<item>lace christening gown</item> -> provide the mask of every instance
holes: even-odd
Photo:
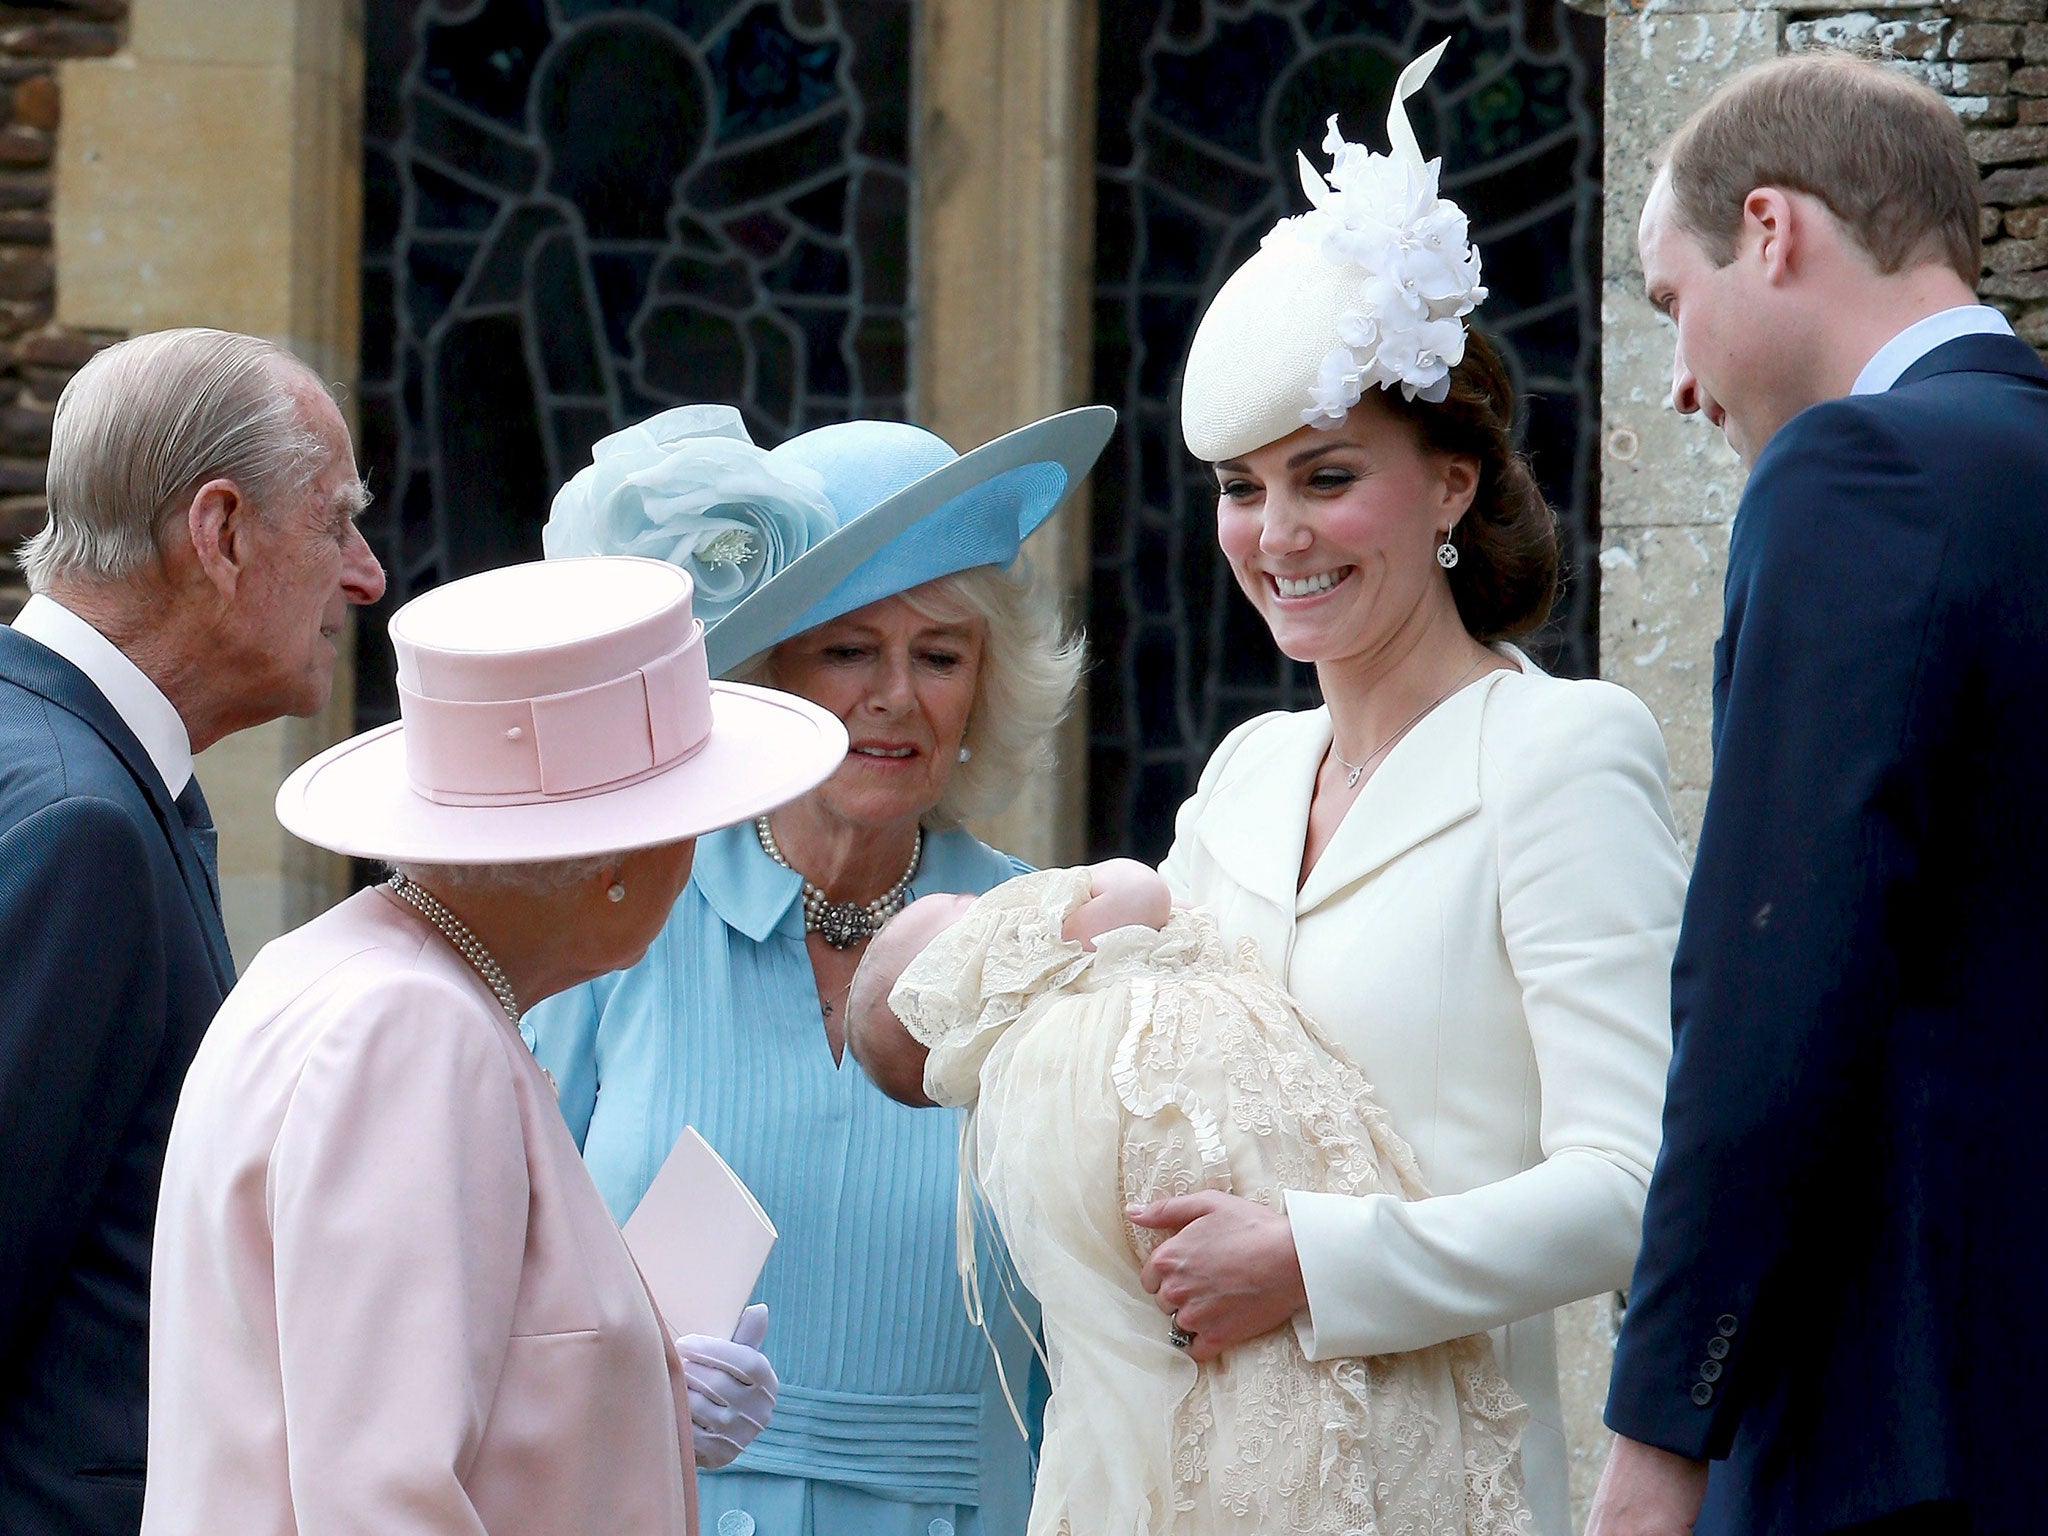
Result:
[[[1355,1068],[1343,1060],[1245,947],[1231,956],[1206,912],[1177,910],[1163,931],[1129,927],[1103,936],[1092,954],[1061,937],[1063,920],[1089,894],[1086,870],[1050,870],[1012,880],[984,896],[906,968],[890,999],[908,1029],[930,1047],[925,1088],[938,1103],[975,1106],[963,1143],[964,1170],[999,1225],[1022,1281],[1042,1305],[1052,1385],[1030,1536],[1202,1536],[1212,1533],[1293,1532],[1488,1536],[1529,1530],[1516,1447],[1525,1414],[1482,1335],[1396,1356],[1310,1362],[1287,1327],[1198,1365],[1168,1342],[1168,1323],[1138,1278],[1157,1237],[1124,1221],[1124,1205],[1213,1187],[1283,1209],[1285,1190],[1424,1196],[1414,1159]]]

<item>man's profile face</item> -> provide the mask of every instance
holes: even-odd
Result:
[[[338,642],[351,606],[373,604],[384,592],[384,575],[355,524],[364,498],[346,425],[332,400],[308,380],[291,382],[305,423],[321,441],[320,463],[307,486],[280,505],[265,508],[252,522],[258,552],[251,579],[235,599],[236,623],[245,654],[237,660],[246,678],[244,699],[274,715],[310,716],[324,709],[331,694]]]
[[[1681,414],[1703,414],[1745,462],[1751,462],[1769,436],[1754,419],[1761,402],[1749,384],[1757,324],[1745,293],[1744,264],[1739,258],[1724,267],[1716,264],[1696,236],[1680,223],[1666,172],[1660,172],[1646,201],[1639,225],[1638,247],[1648,298],[1675,326],[1671,402]]]

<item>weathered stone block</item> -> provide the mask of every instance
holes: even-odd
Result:
[[[2028,205],[2048,199],[2048,166],[2036,166],[2026,168],[1998,170],[1987,176],[1981,186],[1981,196],[1985,202],[2005,206]]]
[[[12,96],[12,117],[15,122],[46,131],[54,131],[59,125],[61,116],[59,92],[54,74],[46,72],[31,77],[14,86]]]
[[[2030,270],[2048,265],[2048,237],[2033,239],[2007,239],[1996,242],[1986,248],[1984,254],[1984,268],[1989,273],[2012,273]]]
[[[51,8],[65,10],[77,16],[95,20],[118,22],[127,16],[130,8],[127,0],[54,0]]]
[[[2048,65],[2034,65],[2023,67],[2013,72],[2010,79],[2009,89],[2017,94],[2029,96],[2048,95]]]
[[[1786,23],[1784,34],[1785,52],[1798,52],[1817,47],[1846,50],[1882,58],[1915,61],[1939,58],[1951,23],[1937,16],[1885,20],[1865,10]]]
[[[0,455],[14,456],[47,455],[49,448],[54,405],[22,395],[14,403],[0,408]]]
[[[1947,57],[1957,60],[1984,60],[2009,58],[2019,51],[2022,30],[2016,26],[1970,22],[1954,26],[1948,37]]]
[[[50,329],[25,336],[15,345],[14,356],[18,363],[65,369],[76,370],[100,350],[119,338],[112,335],[69,329]]]
[[[2048,348],[2048,304],[2027,311],[2014,322],[2017,335],[2038,348]]]
[[[41,530],[47,519],[47,503],[38,484],[35,494],[13,494],[0,496],[0,545],[11,547]]]
[[[0,299],[15,300],[30,300],[44,297],[52,291],[54,278],[53,265],[48,252],[29,248],[0,248]]]
[[[46,208],[50,200],[51,184],[48,176],[40,173],[0,171],[0,209],[17,208]]]
[[[33,300],[0,300],[0,339],[11,339],[49,323],[53,310],[51,299],[47,297]]]
[[[1641,528],[1607,532],[1603,537],[1600,648],[1602,676],[1631,688],[1656,715],[1668,743],[1673,788],[1705,789],[1712,775],[1710,742],[1712,650],[1721,628],[1729,527],[1725,525]]]
[[[74,369],[25,366],[20,369],[27,393],[44,402],[54,404],[75,373]]]
[[[0,128],[0,166],[38,168],[48,164],[53,150],[53,136],[45,130],[17,124],[9,124]]]
[[[1950,15],[1981,21],[2016,23],[2040,21],[2048,17],[2048,0],[1945,0],[1942,9]]]
[[[2005,96],[1977,97],[1944,96],[1944,100],[1964,124],[1988,126],[2013,124],[2016,120],[2016,105],[2013,99]]]
[[[1979,283],[1979,294],[1989,297],[2003,297],[2026,300],[2031,300],[2048,298],[2048,270],[2036,270],[1990,274]]]
[[[2048,63],[2048,23],[2030,23],[2024,29],[2020,55],[2027,63]]]
[[[2010,210],[2002,216],[2002,227],[2006,233],[2020,240],[2031,240],[2048,235],[2048,205]]]
[[[1983,206],[1979,211],[1979,230],[1980,242],[1988,242],[1997,237],[2001,230],[2002,220],[1999,210]]]
[[[1988,166],[2028,161],[2048,160],[2048,131],[2037,126],[1999,129],[1973,130],[1967,136],[1971,153],[1979,164]]]
[[[38,58],[73,58],[110,56],[120,48],[120,31],[114,26],[91,21],[48,20],[0,29],[0,49],[19,56]]]
[[[2007,92],[2012,72],[2010,64],[2002,60],[1954,64],[1951,69],[1950,91],[1957,96],[1997,96]]]
[[[2016,122],[2022,126],[2048,123],[2048,98],[2022,98],[2017,101],[2017,113]]]
[[[0,209],[0,244],[48,246],[51,240],[51,222],[47,214],[37,211]]]

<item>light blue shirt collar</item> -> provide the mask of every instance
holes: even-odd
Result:
[[[1972,304],[1952,307],[1926,317],[1907,327],[1878,350],[1860,371],[1850,393],[1857,395],[1879,393],[1891,389],[1906,370],[1937,347],[1965,336],[1981,334],[2011,336],[2015,334],[2006,317],[1991,306]]]
[[[715,913],[730,927],[758,944],[787,922],[800,932],[799,902],[802,878],[769,858],[761,848],[751,821],[708,834],[698,840],[691,879]],[[926,831],[922,855],[909,892],[913,899],[931,893],[982,889],[1022,871],[1024,867],[960,829],[941,832]]]

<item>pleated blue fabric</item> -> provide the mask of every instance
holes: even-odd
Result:
[[[978,1509],[987,1536],[1021,1533],[1029,1500],[1030,1457],[1004,1403],[987,1342],[967,1321],[954,1259],[958,1110],[910,1110],[884,1097],[851,1060],[835,1064],[828,1048],[802,932],[799,878],[764,855],[749,825],[701,838],[691,882],[642,963],[539,1004],[525,1017],[529,1042],[560,1085],[562,1109],[600,1191],[619,1221],[629,1216],[686,1124],[696,1127],[759,1198],[781,1233],[756,1293],[772,1310],[767,1348],[783,1384],[774,1419],[733,1470],[828,1482],[864,1492],[875,1517],[852,1536],[927,1535],[934,1505]],[[980,892],[1026,868],[961,831],[928,834],[912,893]],[[1005,1371],[1020,1408],[1028,1390],[1029,1343],[996,1295],[1002,1255],[985,1251],[980,1264]],[[773,1510],[807,1500],[749,1500],[759,1536],[784,1536]],[[708,1501],[720,1474],[704,1473]]]

